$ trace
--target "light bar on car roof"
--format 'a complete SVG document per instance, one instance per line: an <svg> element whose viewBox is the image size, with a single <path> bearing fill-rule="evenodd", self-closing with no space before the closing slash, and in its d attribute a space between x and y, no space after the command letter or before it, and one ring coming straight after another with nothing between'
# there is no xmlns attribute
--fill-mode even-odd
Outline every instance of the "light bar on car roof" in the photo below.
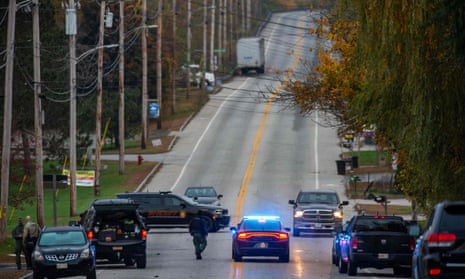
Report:
<svg viewBox="0 0 465 279"><path fill-rule="evenodd" d="M280 217L278 216L263 216L259 215L261 216L247 215L249 216L244 216L243 218L244 220L248 219L257 220L280 220Z"/></svg>

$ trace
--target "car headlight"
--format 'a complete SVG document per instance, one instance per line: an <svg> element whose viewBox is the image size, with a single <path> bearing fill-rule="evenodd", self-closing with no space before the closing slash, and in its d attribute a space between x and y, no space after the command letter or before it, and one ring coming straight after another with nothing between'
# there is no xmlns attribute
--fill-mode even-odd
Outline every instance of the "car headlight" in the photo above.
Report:
<svg viewBox="0 0 465 279"><path fill-rule="evenodd" d="M303 216L303 211L301 210L296 210L294 213L294 217L297 218L299 218Z"/></svg>
<svg viewBox="0 0 465 279"><path fill-rule="evenodd" d="M335 218L342 219L343 217L343 213L340 211L334 211L333 215L334 215Z"/></svg>
<svg viewBox="0 0 465 279"><path fill-rule="evenodd" d="M83 250L80 255L80 258L88 258L92 256L90 255L92 255L90 250L91 249L87 248Z"/></svg>
<svg viewBox="0 0 465 279"><path fill-rule="evenodd" d="M44 259L43 255L38 251L34 251L32 254L32 258L36 261L43 261Z"/></svg>

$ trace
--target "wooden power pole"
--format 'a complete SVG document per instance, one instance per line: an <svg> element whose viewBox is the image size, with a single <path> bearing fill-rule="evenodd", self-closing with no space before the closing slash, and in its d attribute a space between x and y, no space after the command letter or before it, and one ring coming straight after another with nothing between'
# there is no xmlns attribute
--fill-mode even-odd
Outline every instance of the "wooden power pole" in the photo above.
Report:
<svg viewBox="0 0 465 279"><path fill-rule="evenodd" d="M7 218L9 187L10 160L11 148L11 128L12 120L13 80L14 60L15 44L14 46L15 38L16 3L16 0L10 0L8 10L8 23L6 53L5 87L4 88L4 108L2 154L1 179L0 214L0 240L4 241L6 237Z"/></svg>

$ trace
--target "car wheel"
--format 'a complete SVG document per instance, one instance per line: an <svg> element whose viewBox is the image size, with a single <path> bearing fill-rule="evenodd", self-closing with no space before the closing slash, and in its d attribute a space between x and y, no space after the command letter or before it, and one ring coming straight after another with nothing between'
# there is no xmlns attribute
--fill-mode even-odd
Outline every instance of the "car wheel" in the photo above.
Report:
<svg viewBox="0 0 465 279"><path fill-rule="evenodd" d="M95 268L85 277L88 279L96 279L96 270Z"/></svg>
<svg viewBox="0 0 465 279"><path fill-rule="evenodd" d="M144 252L144 255L137 258L136 261L136 267L139 269L146 268L146 255Z"/></svg>
<svg viewBox="0 0 465 279"><path fill-rule="evenodd" d="M135 263L133 258L124 258L124 264L127 266L133 266L134 264Z"/></svg>
<svg viewBox="0 0 465 279"><path fill-rule="evenodd" d="M338 259L338 269L339 273L346 273L347 271L347 262L345 262L341 259L343 258L339 256Z"/></svg>
<svg viewBox="0 0 465 279"><path fill-rule="evenodd" d="M296 228L294 226L293 231L293 236L299 236L300 235L300 231Z"/></svg>
<svg viewBox="0 0 465 279"><path fill-rule="evenodd" d="M394 267L393 270L393 274L398 277L407 277L411 272L412 271L408 268L402 267Z"/></svg>
<svg viewBox="0 0 465 279"><path fill-rule="evenodd" d="M347 274L350 276L355 276L357 273L357 267L356 263L352 261L349 258L347 265Z"/></svg>
<svg viewBox="0 0 465 279"><path fill-rule="evenodd" d="M33 272L33 279L43 279L44 277L44 276L37 272Z"/></svg>
<svg viewBox="0 0 465 279"><path fill-rule="evenodd" d="M284 262L288 263L290 261L290 257L289 254L287 254L279 256L279 260L280 262Z"/></svg>
<svg viewBox="0 0 465 279"><path fill-rule="evenodd" d="M234 248L232 250L232 257L234 261L238 262L242 261L242 256L236 252Z"/></svg>

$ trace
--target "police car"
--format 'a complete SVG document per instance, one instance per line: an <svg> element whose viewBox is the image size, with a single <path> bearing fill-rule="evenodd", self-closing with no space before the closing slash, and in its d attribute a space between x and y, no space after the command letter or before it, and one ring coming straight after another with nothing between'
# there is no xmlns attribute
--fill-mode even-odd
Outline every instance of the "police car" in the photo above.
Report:
<svg viewBox="0 0 465 279"><path fill-rule="evenodd" d="M163 191L159 192L141 192L123 193L117 194L117 198L128 198L133 200L139 204L139 209L145 219L146 225L150 228L187 228L192 218L196 216L199 210L203 212L202 216L206 222L210 232L216 232L221 229L229 226L230 218L228 210L223 207L198 203L186 196L173 193L170 191Z"/></svg>
<svg viewBox="0 0 465 279"><path fill-rule="evenodd" d="M237 226L238 227L231 227L232 235L232 259L235 261L242 261L243 257L278 257L280 262L289 262L289 234L290 228L283 227L279 216L244 216Z"/></svg>

